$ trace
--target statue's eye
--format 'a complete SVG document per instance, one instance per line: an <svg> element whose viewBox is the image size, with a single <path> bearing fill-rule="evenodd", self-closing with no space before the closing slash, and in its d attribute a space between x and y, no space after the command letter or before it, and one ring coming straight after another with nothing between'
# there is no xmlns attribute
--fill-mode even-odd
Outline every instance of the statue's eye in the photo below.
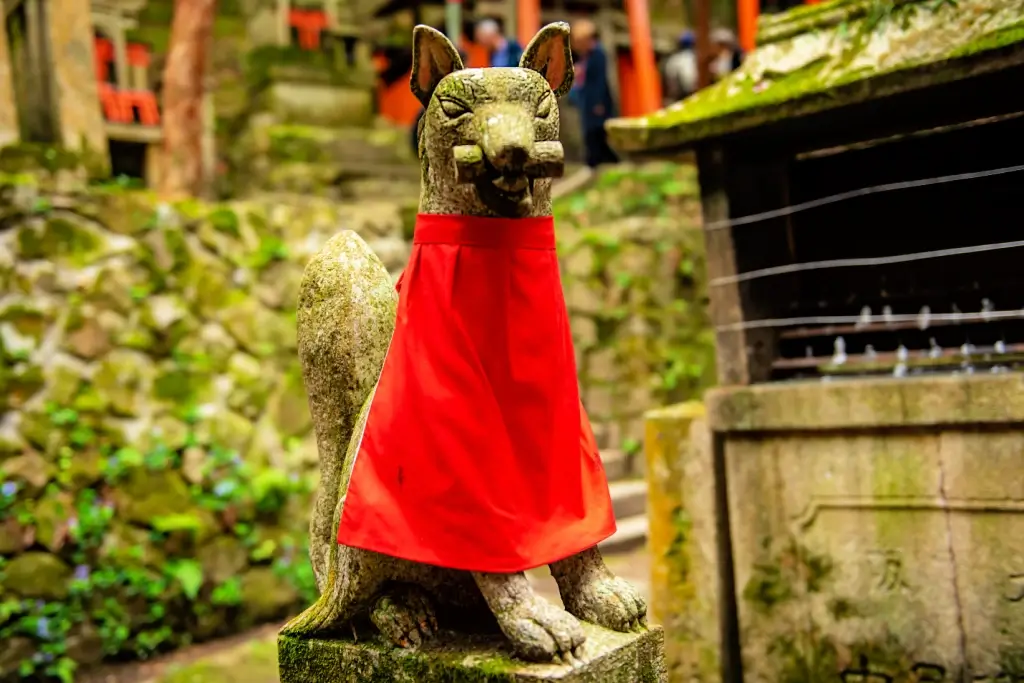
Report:
<svg viewBox="0 0 1024 683"><path fill-rule="evenodd" d="M538 106L536 114L536 118L545 119L551 114L554 99L551 95L547 95L542 100Z"/></svg>
<svg viewBox="0 0 1024 683"><path fill-rule="evenodd" d="M471 113L471 110L464 104L456 100L448 98L440 98L440 104L442 109L446 116L453 119L458 118L464 115Z"/></svg>

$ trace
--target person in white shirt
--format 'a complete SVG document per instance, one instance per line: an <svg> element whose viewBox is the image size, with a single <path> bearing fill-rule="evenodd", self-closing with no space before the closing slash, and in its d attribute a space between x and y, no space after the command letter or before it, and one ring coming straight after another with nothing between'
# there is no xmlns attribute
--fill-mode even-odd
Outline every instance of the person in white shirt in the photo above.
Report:
<svg viewBox="0 0 1024 683"><path fill-rule="evenodd" d="M678 44L678 50L667 59L664 66L665 86L665 104L670 104L688 97L698 89L698 68L695 47L695 36L691 30L687 30L680 37Z"/></svg>

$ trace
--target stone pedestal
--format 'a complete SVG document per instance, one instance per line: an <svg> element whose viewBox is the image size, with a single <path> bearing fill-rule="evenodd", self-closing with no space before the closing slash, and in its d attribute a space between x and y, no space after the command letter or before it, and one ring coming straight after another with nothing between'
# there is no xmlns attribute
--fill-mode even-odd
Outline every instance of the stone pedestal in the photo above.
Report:
<svg viewBox="0 0 1024 683"><path fill-rule="evenodd" d="M641 635L615 633L584 623L587 639L585 660L575 667L561 664L526 664L512 659L508 644L501 635L471 636L443 631L434 643L419 650L399 649L374 638L366 641L301 639L281 636L278 641L280 683L615 683L664 683L666 679L663 655L664 636L659 627Z"/></svg>

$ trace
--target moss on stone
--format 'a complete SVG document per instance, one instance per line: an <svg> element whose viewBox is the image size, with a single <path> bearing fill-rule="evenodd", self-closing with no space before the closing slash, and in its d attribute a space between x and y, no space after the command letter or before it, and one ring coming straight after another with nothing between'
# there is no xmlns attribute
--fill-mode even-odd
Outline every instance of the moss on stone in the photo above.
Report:
<svg viewBox="0 0 1024 683"><path fill-rule="evenodd" d="M1019 57L1003 55L1003 48L1013 48L1024 41L1024 29L1018 0L974 0L966 3L883 2L831 3L792 10L773 22L777 27L773 40L750 55L742 67L718 83L689 98L643 118L612 120L608 125L611 142L625 152L641 152L688 144L788 117L801 116L903 91L960 79L977 72L984 59L993 69L1018 63Z"/></svg>
<svg viewBox="0 0 1024 683"><path fill-rule="evenodd" d="M576 668L566 665L522 663L511 656L506 642L500 635L470 636L443 630L437 640L417 650L399 649L374 637L355 642L343 640L309 640L280 636L278 640L278 656L281 683L296 683L314 680L323 683L518 683L557 681L569 683L663 683L665 674L662 653L663 633L657 628L641 635L612 633L585 623L588 640L588 652L584 662Z"/></svg>
<svg viewBox="0 0 1024 683"><path fill-rule="evenodd" d="M12 559L5 567L0 585L3 589L23 598L58 600L65 598L68 594L71 569L56 556L45 552L26 552Z"/></svg>

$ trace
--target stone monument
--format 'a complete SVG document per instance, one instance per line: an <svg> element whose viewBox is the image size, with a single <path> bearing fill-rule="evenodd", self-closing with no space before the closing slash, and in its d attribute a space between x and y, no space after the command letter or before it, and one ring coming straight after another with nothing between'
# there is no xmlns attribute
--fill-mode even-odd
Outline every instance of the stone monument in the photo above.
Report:
<svg viewBox="0 0 1024 683"><path fill-rule="evenodd" d="M422 25L415 29L412 90L426 109L419 132L422 187L416 246L397 292L384 266L361 239L348 230L333 237L307 266L298 300L298 347L319 446L321 480L311 524L311 558L321 598L282 629L278 644L281 682L338 683L353 681L552 681L653 682L665 680L661 630L646 627L646 605L636 589L607 570L595 543L614 529L606 482L589 423L578 398L573 355L555 256L550 197L551 180L563 171L556 100L570 89L573 73L566 23L544 27L526 49L519 68L465 69L454 46L440 33ZM523 570L549 564L566 609L555 607L534 592ZM522 314L507 329L478 324L473 314L493 319L490 307L515 312ZM494 448L464 448L463 461L452 454L474 438L494 440ZM544 363L516 351L514 345L536 346L539 337ZM393 416L407 410L409 436L395 433ZM523 431L545 448L521 448ZM523 405L519 413L500 404L509 395ZM436 348L448 344L463 352L446 358ZM461 372L466 387L439 381ZM440 281L448 296L423 295ZM474 269L483 280L475 287L465 285ZM516 423L490 428L495 415ZM461 399L470 409L444 412ZM427 306L440 306L440 314L425 316ZM491 352L500 345L511 363ZM424 320L432 321L423 345ZM492 395L479 399L480 386Z"/></svg>

